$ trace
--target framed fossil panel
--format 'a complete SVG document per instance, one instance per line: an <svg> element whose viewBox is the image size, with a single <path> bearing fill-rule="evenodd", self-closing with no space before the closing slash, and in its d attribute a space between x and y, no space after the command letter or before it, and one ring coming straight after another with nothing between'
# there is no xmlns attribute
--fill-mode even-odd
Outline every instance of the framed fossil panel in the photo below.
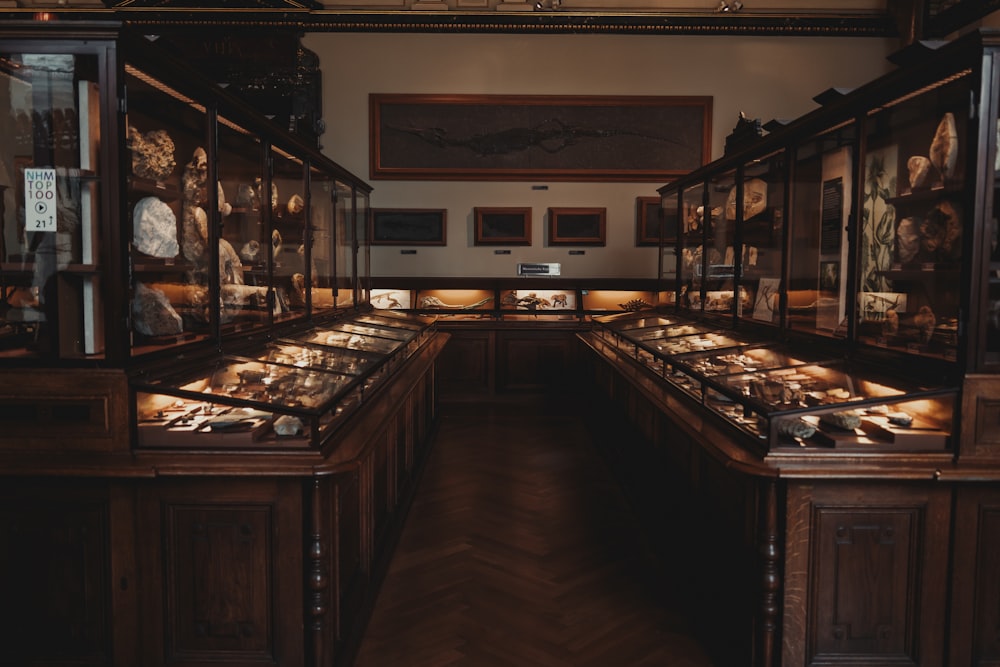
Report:
<svg viewBox="0 0 1000 667"><path fill-rule="evenodd" d="M447 211L443 209L393 209L372 209L370 221L371 227L369 237L373 245L446 245L446 231Z"/></svg>
<svg viewBox="0 0 1000 667"><path fill-rule="evenodd" d="M474 239L475 245L531 245L531 224L532 210L529 206L525 208L515 207L475 207L474 212L474 222L475 226Z"/></svg>
<svg viewBox="0 0 1000 667"><path fill-rule="evenodd" d="M606 208L548 208L549 236L549 245L589 245L602 246L606 245Z"/></svg>
<svg viewBox="0 0 1000 667"><path fill-rule="evenodd" d="M659 245L661 238L661 227L663 223L661 213L661 198L657 196L638 196L636 200L636 246L654 246ZM665 229L663 235L665 241L670 236L674 236L676 232L668 233Z"/></svg>
<svg viewBox="0 0 1000 667"><path fill-rule="evenodd" d="M454 180L662 181L689 172L705 163L710 153L712 98L705 96L561 96L370 94L370 158L371 179Z"/></svg>

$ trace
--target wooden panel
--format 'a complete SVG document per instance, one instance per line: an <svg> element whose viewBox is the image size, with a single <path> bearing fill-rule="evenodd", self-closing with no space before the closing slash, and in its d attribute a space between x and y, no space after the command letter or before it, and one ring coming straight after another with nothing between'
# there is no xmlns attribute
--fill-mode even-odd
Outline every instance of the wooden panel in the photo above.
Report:
<svg viewBox="0 0 1000 667"><path fill-rule="evenodd" d="M26 490L6 479L0 500L0 634L3 638L0 665L111 665L112 616L109 574L109 499L101 490L78 491L56 488Z"/></svg>
<svg viewBox="0 0 1000 667"><path fill-rule="evenodd" d="M556 332L505 331L497 333L497 373L498 391L534 391L557 387L564 384L571 375L570 371L572 351L576 349L572 344L572 333Z"/></svg>
<svg viewBox="0 0 1000 667"><path fill-rule="evenodd" d="M950 505L950 489L935 482L923 485L830 484L792 485L788 495L788 514L785 604L784 664L793 665L940 665L943 658L944 620Z"/></svg>
<svg viewBox="0 0 1000 667"><path fill-rule="evenodd" d="M365 579L362 561L362 531L359 475L356 471L338 476L335 495L336 499L336 571L338 615L337 640L344 641L355 625L361 605Z"/></svg>
<svg viewBox="0 0 1000 667"><path fill-rule="evenodd" d="M1000 377L995 376L967 376L963 389L962 410L962 438L960 455L964 457L1000 457Z"/></svg>
<svg viewBox="0 0 1000 667"><path fill-rule="evenodd" d="M466 331L455 330L437 360L437 373L438 387L443 397L458 399L465 397L486 395L493 391L493 363L494 337L492 332Z"/></svg>
<svg viewBox="0 0 1000 667"><path fill-rule="evenodd" d="M128 450L128 387L123 371L88 370L85 382L79 372L70 370L34 369L29 373L18 371L0 371L0 450L37 451L42 450L111 452ZM47 464L51 470L52 463L50 459Z"/></svg>
<svg viewBox="0 0 1000 667"><path fill-rule="evenodd" d="M995 484L976 487L962 487L957 493L954 550L951 659L948 664L975 667L997 667L1000 663L1000 609L996 603L1000 598L1000 524L1000 489Z"/></svg>
<svg viewBox="0 0 1000 667"><path fill-rule="evenodd" d="M142 489L142 523L138 541L143 547L144 581L153 586L144 608L146 664L177 667L212 664L301 664L303 660L303 567L302 489L296 480L282 484L265 481L244 482L229 479L211 481L172 481Z"/></svg>

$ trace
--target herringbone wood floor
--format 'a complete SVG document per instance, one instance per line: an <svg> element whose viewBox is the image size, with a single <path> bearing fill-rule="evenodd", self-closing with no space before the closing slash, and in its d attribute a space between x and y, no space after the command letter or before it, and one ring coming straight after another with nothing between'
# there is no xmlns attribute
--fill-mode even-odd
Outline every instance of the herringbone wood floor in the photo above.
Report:
<svg viewBox="0 0 1000 667"><path fill-rule="evenodd" d="M440 426L412 506L353 667L707 667L711 664L674 608L660 581L661 570L643 543L637 523L581 421L571 410L540 404L442 406Z"/></svg>

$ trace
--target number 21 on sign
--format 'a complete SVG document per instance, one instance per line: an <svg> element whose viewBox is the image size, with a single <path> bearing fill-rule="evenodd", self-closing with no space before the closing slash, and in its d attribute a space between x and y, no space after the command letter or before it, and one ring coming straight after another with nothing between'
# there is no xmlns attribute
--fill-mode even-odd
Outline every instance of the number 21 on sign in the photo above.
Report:
<svg viewBox="0 0 1000 667"><path fill-rule="evenodd" d="M32 232L53 232L57 231L56 204L56 170L51 168L26 168L24 172L25 182L25 213L26 231Z"/></svg>

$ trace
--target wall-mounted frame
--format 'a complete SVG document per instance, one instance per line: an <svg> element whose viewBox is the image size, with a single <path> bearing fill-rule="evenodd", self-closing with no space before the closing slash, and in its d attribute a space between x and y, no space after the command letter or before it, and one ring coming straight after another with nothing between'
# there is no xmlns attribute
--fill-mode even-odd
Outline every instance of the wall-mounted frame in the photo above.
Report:
<svg viewBox="0 0 1000 667"><path fill-rule="evenodd" d="M446 245L446 235L447 213L445 209L371 209L369 237L372 245Z"/></svg>
<svg viewBox="0 0 1000 667"><path fill-rule="evenodd" d="M474 238L475 245L531 245L531 225L532 209L517 207L475 207L474 212L474 223L475 227Z"/></svg>
<svg viewBox="0 0 1000 667"><path fill-rule="evenodd" d="M638 196L636 200L636 246L654 246L659 245L661 238L662 217L661 212L662 202L659 196Z"/></svg>
<svg viewBox="0 0 1000 667"><path fill-rule="evenodd" d="M606 245L606 208L584 208L573 207L569 208L548 208L549 245L593 245L602 246Z"/></svg>
<svg viewBox="0 0 1000 667"><path fill-rule="evenodd" d="M688 172L706 163L711 149L712 98L707 96L557 96L370 94L370 174L372 179L461 180L664 181Z"/></svg>

